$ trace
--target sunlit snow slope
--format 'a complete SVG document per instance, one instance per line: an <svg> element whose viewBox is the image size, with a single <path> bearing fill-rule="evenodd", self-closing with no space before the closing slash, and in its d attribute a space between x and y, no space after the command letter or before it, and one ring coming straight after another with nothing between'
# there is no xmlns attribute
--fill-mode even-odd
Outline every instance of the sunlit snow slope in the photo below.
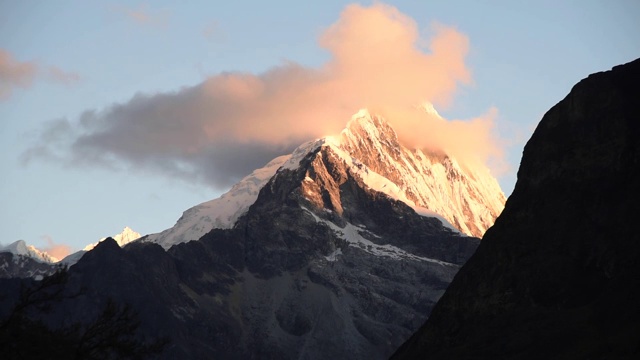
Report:
<svg viewBox="0 0 640 360"><path fill-rule="evenodd" d="M214 228L226 229L233 227L236 221L255 201L260 190L276 172L291 156L285 155L274 159L262 168L256 170L236 184L226 193L219 198L208 201L186 210L174 226L160 233L148 235L144 240L158 243L167 249L175 244L198 239Z"/></svg>
<svg viewBox="0 0 640 360"><path fill-rule="evenodd" d="M504 207L505 197L498 184L487 168L476 166L464 166L445 153L428 153L418 149L410 150L401 144L395 132L385 120L362 110L351 119L346 128L335 140L332 145L344 151L343 157L350 156L354 162L360 162L367 168L369 173L373 172L396 186L389 192L383 184L381 191L393 193L399 199L414 207L425 208L440 215L462 232L480 238L493 223Z"/></svg>

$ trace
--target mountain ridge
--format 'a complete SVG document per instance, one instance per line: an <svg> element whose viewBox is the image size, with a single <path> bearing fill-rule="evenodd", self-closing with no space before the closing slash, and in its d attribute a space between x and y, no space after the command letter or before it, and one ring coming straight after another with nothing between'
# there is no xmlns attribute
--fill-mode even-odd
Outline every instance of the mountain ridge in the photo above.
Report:
<svg viewBox="0 0 640 360"><path fill-rule="evenodd" d="M39 277L53 273L61 266L69 266L74 265L83 255L108 238L102 238L98 242L88 245L82 250L70 254L61 259L56 258L50 255L45 251L39 249L32 245L27 244L25 240L19 240L6 246L0 248L0 254L2 254L2 260L0 260L0 277ZM112 236L118 245L122 247L140 238L140 234L132 230L130 227L126 226L121 233Z"/></svg>
<svg viewBox="0 0 640 360"><path fill-rule="evenodd" d="M477 251L462 268L434 309L429 319L394 355L392 359L472 359L597 359L601 358L636 359L640 354L640 312L637 305L640 300L640 245L633 220L640 211L640 150L637 140L640 136L638 101L640 97L640 58L608 71L592 74L575 85L567 96L545 114L525 148L514 191L507 201L505 209L485 236Z"/></svg>

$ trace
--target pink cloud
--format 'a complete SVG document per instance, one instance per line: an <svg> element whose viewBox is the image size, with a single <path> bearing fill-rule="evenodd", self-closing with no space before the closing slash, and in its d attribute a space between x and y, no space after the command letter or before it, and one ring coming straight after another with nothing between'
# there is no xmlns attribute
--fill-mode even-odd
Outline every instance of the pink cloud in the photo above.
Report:
<svg viewBox="0 0 640 360"><path fill-rule="evenodd" d="M42 250L61 261L65 257L71 253L72 249L70 246L63 244L56 244L53 240L51 236L47 235L43 235L42 238L46 241L47 245Z"/></svg>
<svg viewBox="0 0 640 360"><path fill-rule="evenodd" d="M415 21L392 6L378 3L368 7L352 5L346 7L338 20L321 34L317 42L332 55L325 64L312 69L289 61L260 74L242 73L222 73L208 78L200 84L174 92L149 95L137 95L129 101L98 111L86 111L77 123L65 122L65 132L54 137L46 128L41 135L48 147L26 150L23 160L28 161L30 155L67 147L67 152L57 153L75 164L112 163L118 165L125 163L137 168L151 168L172 176L203 181L215 187L224 187L276 156L287 152L304 141L337 133L342 130L352 115L363 107L388 119L402 140L413 146L447 151L464 163L485 165L502 158L502 146L492 133L498 110L492 109L474 119L447 120L433 116L418 107L427 101L443 109L452 103L458 88L472 83L471 73L465 62L469 47L469 39L456 29L442 25L433 25L428 38L423 37Z"/></svg>
<svg viewBox="0 0 640 360"><path fill-rule="evenodd" d="M57 67L53 66L46 68L32 61L19 61L8 51L0 49L0 100L6 100L11 96L14 89L18 88L27 89L31 87L36 80L42 79L61 84L68 85L74 84L80 80L80 76L76 73L65 71Z"/></svg>
<svg viewBox="0 0 640 360"><path fill-rule="evenodd" d="M5 99L11 96L13 90L17 87L25 89L31 86L38 69L37 65L32 62L21 62L14 58L12 54L5 50L0 49L0 99Z"/></svg>
<svg viewBox="0 0 640 360"><path fill-rule="evenodd" d="M202 33L203 37L209 41L215 41L220 40L225 37L224 36L223 32L220 27L218 23L219 22L213 21L209 23L203 28Z"/></svg>
<svg viewBox="0 0 640 360"><path fill-rule="evenodd" d="M148 25L165 26L168 24L169 16L167 12L163 11L152 11L146 4L142 4L136 8L132 8L121 6L114 7L115 11L123 14L129 19L140 25Z"/></svg>
<svg viewBox="0 0 640 360"><path fill-rule="evenodd" d="M415 22L391 6L377 4L368 8L352 5L345 9L337 23L328 28L318 42L332 54L332 59L320 69L310 69L291 63L275 68L261 75L245 74L223 74L208 78L198 90L203 99L212 99L217 108L201 108L203 116L214 114L213 119L202 120L207 138L203 143L231 135L242 141L264 141L280 143L290 138L311 138L339 132L352 114L365 106L383 114L402 113L403 117L388 117L395 123L414 120L404 118L422 102L428 101L445 106L450 103L458 84L470 83L470 74L463 61L468 49L468 39L454 29L438 26L428 44L429 52L424 52L419 46L421 39ZM215 113L223 112L227 121L216 121Z"/></svg>
<svg viewBox="0 0 640 360"><path fill-rule="evenodd" d="M54 82L59 83L66 85L72 85L80 81L80 75L74 72L70 72L66 71L54 66L50 66L46 71L46 77Z"/></svg>

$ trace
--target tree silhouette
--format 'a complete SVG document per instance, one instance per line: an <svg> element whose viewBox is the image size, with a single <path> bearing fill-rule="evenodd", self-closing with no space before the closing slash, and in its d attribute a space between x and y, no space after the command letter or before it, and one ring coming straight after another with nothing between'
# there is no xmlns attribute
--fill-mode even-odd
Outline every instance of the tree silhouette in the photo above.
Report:
<svg viewBox="0 0 640 360"><path fill-rule="evenodd" d="M64 292L68 277L67 268L61 267L53 274L29 285L22 284L19 297L5 318L0 321L0 356L4 359L145 359L160 354L169 341L165 339L159 339L148 342L141 342L136 334L140 324L137 314L128 304L120 305L110 299L96 318L88 322L77 322L62 328L52 329L45 325L42 319L55 305L66 299L78 297L83 291L69 295Z"/></svg>

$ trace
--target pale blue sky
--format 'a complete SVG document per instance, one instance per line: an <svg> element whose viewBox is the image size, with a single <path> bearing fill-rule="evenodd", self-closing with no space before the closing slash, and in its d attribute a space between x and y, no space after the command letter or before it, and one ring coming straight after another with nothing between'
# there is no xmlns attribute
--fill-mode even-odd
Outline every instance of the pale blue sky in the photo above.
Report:
<svg viewBox="0 0 640 360"><path fill-rule="evenodd" d="M174 93L222 72L238 71L258 74L289 61L316 68L328 60L329 54L317 45L318 36L338 19L348 1L317 1L312 5L297 1L176 2L20 1L0 1L0 48L19 62L30 62L36 70L26 87L11 86L11 94L0 99L0 162L3 170L0 179L0 242L6 244L21 238L39 247L47 247L46 237L78 249L99 238L119 232L126 225L144 234L160 231L173 225L184 209L215 197L226 190L174 177L161 172L129 166L115 171L99 165L76 166L52 160L35 159L24 165L19 156L31 146L48 121L65 118L75 123L86 110L101 111L116 103L126 103L136 94ZM498 109L497 130L508 142L507 159L512 169L498 178L506 194L511 192L524 143L544 113L567 94L573 84L590 74L640 57L640 1L586 1L508 1L397 1L388 3L415 20L425 34L435 22L453 27L468 37L470 47L466 62L473 79L473 85L459 87L451 107L441 112L446 118L472 118L493 107ZM63 73L56 79L53 68Z"/></svg>

